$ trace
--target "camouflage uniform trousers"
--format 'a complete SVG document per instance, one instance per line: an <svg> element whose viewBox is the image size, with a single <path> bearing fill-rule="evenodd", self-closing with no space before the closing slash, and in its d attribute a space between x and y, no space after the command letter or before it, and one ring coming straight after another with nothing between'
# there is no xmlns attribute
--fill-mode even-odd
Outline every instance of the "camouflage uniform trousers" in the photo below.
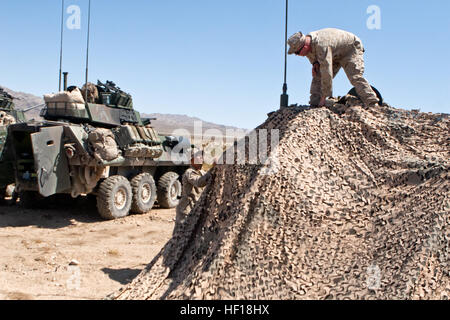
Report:
<svg viewBox="0 0 450 320"><path fill-rule="evenodd" d="M182 231L183 226L187 217L192 210L195 206L203 190L207 183L211 178L211 173L209 172L206 173L201 170L196 170L189 168L184 174L182 180L182 184L183 188L182 192L182 196L178 205L176 209L176 219L173 234L174 235L178 232Z"/></svg>
<svg viewBox="0 0 450 320"><path fill-rule="evenodd" d="M349 54L338 61L333 61L333 78L337 75L341 68L343 68L351 84L355 87L356 91L366 107L373 107L380 101L368 82L363 76L364 72L364 56L363 58L364 50L360 42L356 41L354 45L354 50ZM310 105L318 105L321 98L321 82L320 71L313 79L311 86L311 92Z"/></svg>
<svg viewBox="0 0 450 320"><path fill-rule="evenodd" d="M191 210L193 209L194 205L190 203L189 203L185 205L184 204L178 205L176 209L176 218L173 234L174 235L178 232L179 232Z"/></svg>

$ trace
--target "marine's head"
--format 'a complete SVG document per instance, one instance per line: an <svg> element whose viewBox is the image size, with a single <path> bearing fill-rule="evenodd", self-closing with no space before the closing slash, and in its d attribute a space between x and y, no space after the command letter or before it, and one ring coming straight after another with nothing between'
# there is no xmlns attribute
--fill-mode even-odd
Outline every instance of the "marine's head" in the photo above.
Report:
<svg viewBox="0 0 450 320"><path fill-rule="evenodd" d="M306 56L311 50L311 40L310 36L306 36L301 33L303 32L297 32L290 37L287 42L290 47L288 53L289 55L294 54L302 56Z"/></svg>
<svg viewBox="0 0 450 320"><path fill-rule="evenodd" d="M196 170L200 170L202 167L204 162L203 153L202 151L198 151L194 153L191 158L191 166Z"/></svg>

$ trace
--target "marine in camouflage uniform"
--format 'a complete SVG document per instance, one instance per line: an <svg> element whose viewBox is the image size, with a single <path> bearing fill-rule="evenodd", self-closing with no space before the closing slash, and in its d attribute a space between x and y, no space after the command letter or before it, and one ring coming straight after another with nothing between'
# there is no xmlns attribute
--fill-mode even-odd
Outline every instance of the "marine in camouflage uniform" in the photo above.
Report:
<svg viewBox="0 0 450 320"><path fill-rule="evenodd" d="M310 94L311 92L310 105L324 105L325 98L332 97L332 81L342 67L348 78L366 107L375 107L379 101L376 95L367 81L363 76L364 70L364 60L363 55L365 50L360 39L352 33L337 29L329 28L312 32L306 36L299 32L291 36L288 41L290 48L288 53L307 57L313 66L313 77Z"/></svg>
<svg viewBox="0 0 450 320"><path fill-rule="evenodd" d="M185 219L194 207L198 200L204 188L211 178L211 174L210 171L206 172L202 170L203 158L201 153L196 153L193 157L191 161L191 168L187 169L182 178L182 186L183 186L181 198L179 203L176 209L176 221L174 230L174 234L180 227L184 222Z"/></svg>

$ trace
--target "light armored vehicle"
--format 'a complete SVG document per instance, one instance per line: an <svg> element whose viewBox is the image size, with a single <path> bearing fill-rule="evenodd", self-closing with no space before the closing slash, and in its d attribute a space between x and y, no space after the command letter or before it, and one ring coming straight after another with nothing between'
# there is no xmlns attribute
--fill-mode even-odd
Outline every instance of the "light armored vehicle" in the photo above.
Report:
<svg viewBox="0 0 450 320"><path fill-rule="evenodd" d="M9 125L20 122L25 122L26 120L24 112L16 109L13 101L14 99L11 95L7 93L4 89L0 88L0 203L4 202L8 187L14 184L14 177L12 167L12 163L6 163L3 159L3 151L7 137L7 129ZM14 188L10 188L11 191Z"/></svg>
<svg viewBox="0 0 450 320"><path fill-rule="evenodd" d="M15 109L15 106L13 101L13 97L1 88L0 89L0 155L3 150L6 139L7 129L8 125L13 124L19 122L26 122L25 114L23 111Z"/></svg>
<svg viewBox="0 0 450 320"><path fill-rule="evenodd" d="M132 97L108 80L105 84L98 81L97 85L89 83L82 88L70 87L59 93L44 96L45 107L41 112L42 121L32 121L8 126L6 159L13 165L16 189L19 193L20 199L26 206L31 206L42 197L46 198L56 194L69 194L74 198L79 196L92 194L96 196L98 212L104 219L113 219L127 216L129 212L140 213L148 212L157 200L160 207L169 208L176 206L181 193L181 176L189 166L188 153L192 147L188 138L168 136L160 136L151 125L151 119L140 118L140 113L134 110Z"/></svg>

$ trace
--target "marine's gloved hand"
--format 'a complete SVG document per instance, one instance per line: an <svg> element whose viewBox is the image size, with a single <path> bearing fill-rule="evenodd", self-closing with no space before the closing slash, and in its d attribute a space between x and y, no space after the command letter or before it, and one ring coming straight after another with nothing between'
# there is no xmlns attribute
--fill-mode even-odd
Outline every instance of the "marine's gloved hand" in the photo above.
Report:
<svg viewBox="0 0 450 320"><path fill-rule="evenodd" d="M320 64L317 62L316 61L313 65L312 72L313 77L315 77L319 74L320 70Z"/></svg>

